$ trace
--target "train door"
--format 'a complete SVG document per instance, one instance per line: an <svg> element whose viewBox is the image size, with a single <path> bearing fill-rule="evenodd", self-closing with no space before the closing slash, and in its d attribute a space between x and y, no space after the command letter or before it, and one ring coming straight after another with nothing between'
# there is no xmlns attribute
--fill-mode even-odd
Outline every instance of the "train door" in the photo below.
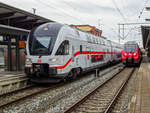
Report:
<svg viewBox="0 0 150 113"><path fill-rule="evenodd" d="M91 55L89 53L91 52L91 48L86 46L86 52L87 52L85 60L86 66L86 67L90 67L91 65Z"/></svg>
<svg viewBox="0 0 150 113"><path fill-rule="evenodd" d="M71 57L70 56L70 45L71 47L70 42L69 40L65 40L63 43L64 48L63 46L64 50L64 54L61 56L63 56L62 60L64 61L62 61L64 65L66 65L68 61L69 61ZM70 66L67 66L71 64L68 64L65 68L66 73L69 69L70 71Z"/></svg>
<svg viewBox="0 0 150 113"><path fill-rule="evenodd" d="M76 60L75 63L76 61L76 66L79 67L84 67L85 64L84 59L84 55L82 53L83 49L83 45L81 44L79 45L78 45L76 49L77 49L77 53L79 51L80 52L79 55L76 56Z"/></svg>
<svg viewBox="0 0 150 113"><path fill-rule="evenodd" d="M72 60L71 63L70 68L75 68L77 65L78 62L79 64L77 56L79 55L75 56L76 49L74 45L71 45L71 56Z"/></svg>

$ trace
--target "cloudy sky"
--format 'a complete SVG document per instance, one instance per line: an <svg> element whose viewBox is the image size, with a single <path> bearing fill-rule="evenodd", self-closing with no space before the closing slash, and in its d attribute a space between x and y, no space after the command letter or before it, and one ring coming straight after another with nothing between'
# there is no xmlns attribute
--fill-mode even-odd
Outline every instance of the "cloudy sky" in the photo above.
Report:
<svg viewBox="0 0 150 113"><path fill-rule="evenodd" d="M103 35L107 37L107 38L111 40L118 41L118 23L145 22L145 18L146 18L150 17L150 12L147 11L143 8L150 5L150 0L0 0L2 2L30 12L33 12L32 8L36 8L36 14L64 24L87 24L95 26L103 30ZM125 39L120 42L124 42L128 40L135 40L141 43L140 41L141 39L140 28L139 24L134 26L125 26L125 34L124 32ZM122 36L122 29L121 31L121 38Z"/></svg>

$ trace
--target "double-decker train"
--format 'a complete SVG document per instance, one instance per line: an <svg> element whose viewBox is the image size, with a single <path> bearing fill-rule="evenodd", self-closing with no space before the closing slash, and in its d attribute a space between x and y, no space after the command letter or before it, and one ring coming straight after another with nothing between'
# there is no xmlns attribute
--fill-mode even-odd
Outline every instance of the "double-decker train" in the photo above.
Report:
<svg viewBox="0 0 150 113"><path fill-rule="evenodd" d="M139 48L138 44L134 41L129 41L125 43L124 46L123 50L122 51L122 60L123 64L128 65L139 65L142 57L140 48Z"/></svg>
<svg viewBox="0 0 150 113"><path fill-rule="evenodd" d="M81 31L71 27L72 26L55 23L46 23L32 30L31 31L28 39L26 45L26 54L25 73L30 77L31 81L41 83L51 82L64 79L64 80L68 78L74 78L82 72L88 71L102 66L107 65L113 62L121 61L121 54L122 46L117 43L104 39L104 38L93 35L86 32Z"/></svg>

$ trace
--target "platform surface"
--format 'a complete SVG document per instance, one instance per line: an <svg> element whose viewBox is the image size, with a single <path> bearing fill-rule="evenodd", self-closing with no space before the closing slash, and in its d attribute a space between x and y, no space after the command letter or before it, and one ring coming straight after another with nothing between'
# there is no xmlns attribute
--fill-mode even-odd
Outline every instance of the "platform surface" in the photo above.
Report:
<svg viewBox="0 0 150 113"><path fill-rule="evenodd" d="M134 93L131 100L132 106L130 106L130 108L129 112L132 113L150 113L150 58L146 57L148 56L143 56L143 59L137 75L136 85L135 88Z"/></svg>
<svg viewBox="0 0 150 113"><path fill-rule="evenodd" d="M6 78L9 77L19 75L24 75L24 72L22 71L16 72L18 71L1 71L0 74L0 79L6 77Z"/></svg>

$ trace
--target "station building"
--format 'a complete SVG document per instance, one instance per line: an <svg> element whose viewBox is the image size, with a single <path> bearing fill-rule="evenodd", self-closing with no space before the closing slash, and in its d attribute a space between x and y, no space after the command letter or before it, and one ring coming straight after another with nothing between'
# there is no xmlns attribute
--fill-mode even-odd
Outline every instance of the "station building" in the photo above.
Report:
<svg viewBox="0 0 150 113"><path fill-rule="evenodd" d="M53 21L45 18L28 12L14 7L8 5L0 2L0 70L13 71L20 71L24 70L25 54L25 43L29 34L31 29L42 24L49 22L55 22Z"/></svg>
<svg viewBox="0 0 150 113"><path fill-rule="evenodd" d="M100 30L94 26L86 25L71 25L71 26L83 31L88 32L97 36L101 37L102 35L102 30Z"/></svg>

